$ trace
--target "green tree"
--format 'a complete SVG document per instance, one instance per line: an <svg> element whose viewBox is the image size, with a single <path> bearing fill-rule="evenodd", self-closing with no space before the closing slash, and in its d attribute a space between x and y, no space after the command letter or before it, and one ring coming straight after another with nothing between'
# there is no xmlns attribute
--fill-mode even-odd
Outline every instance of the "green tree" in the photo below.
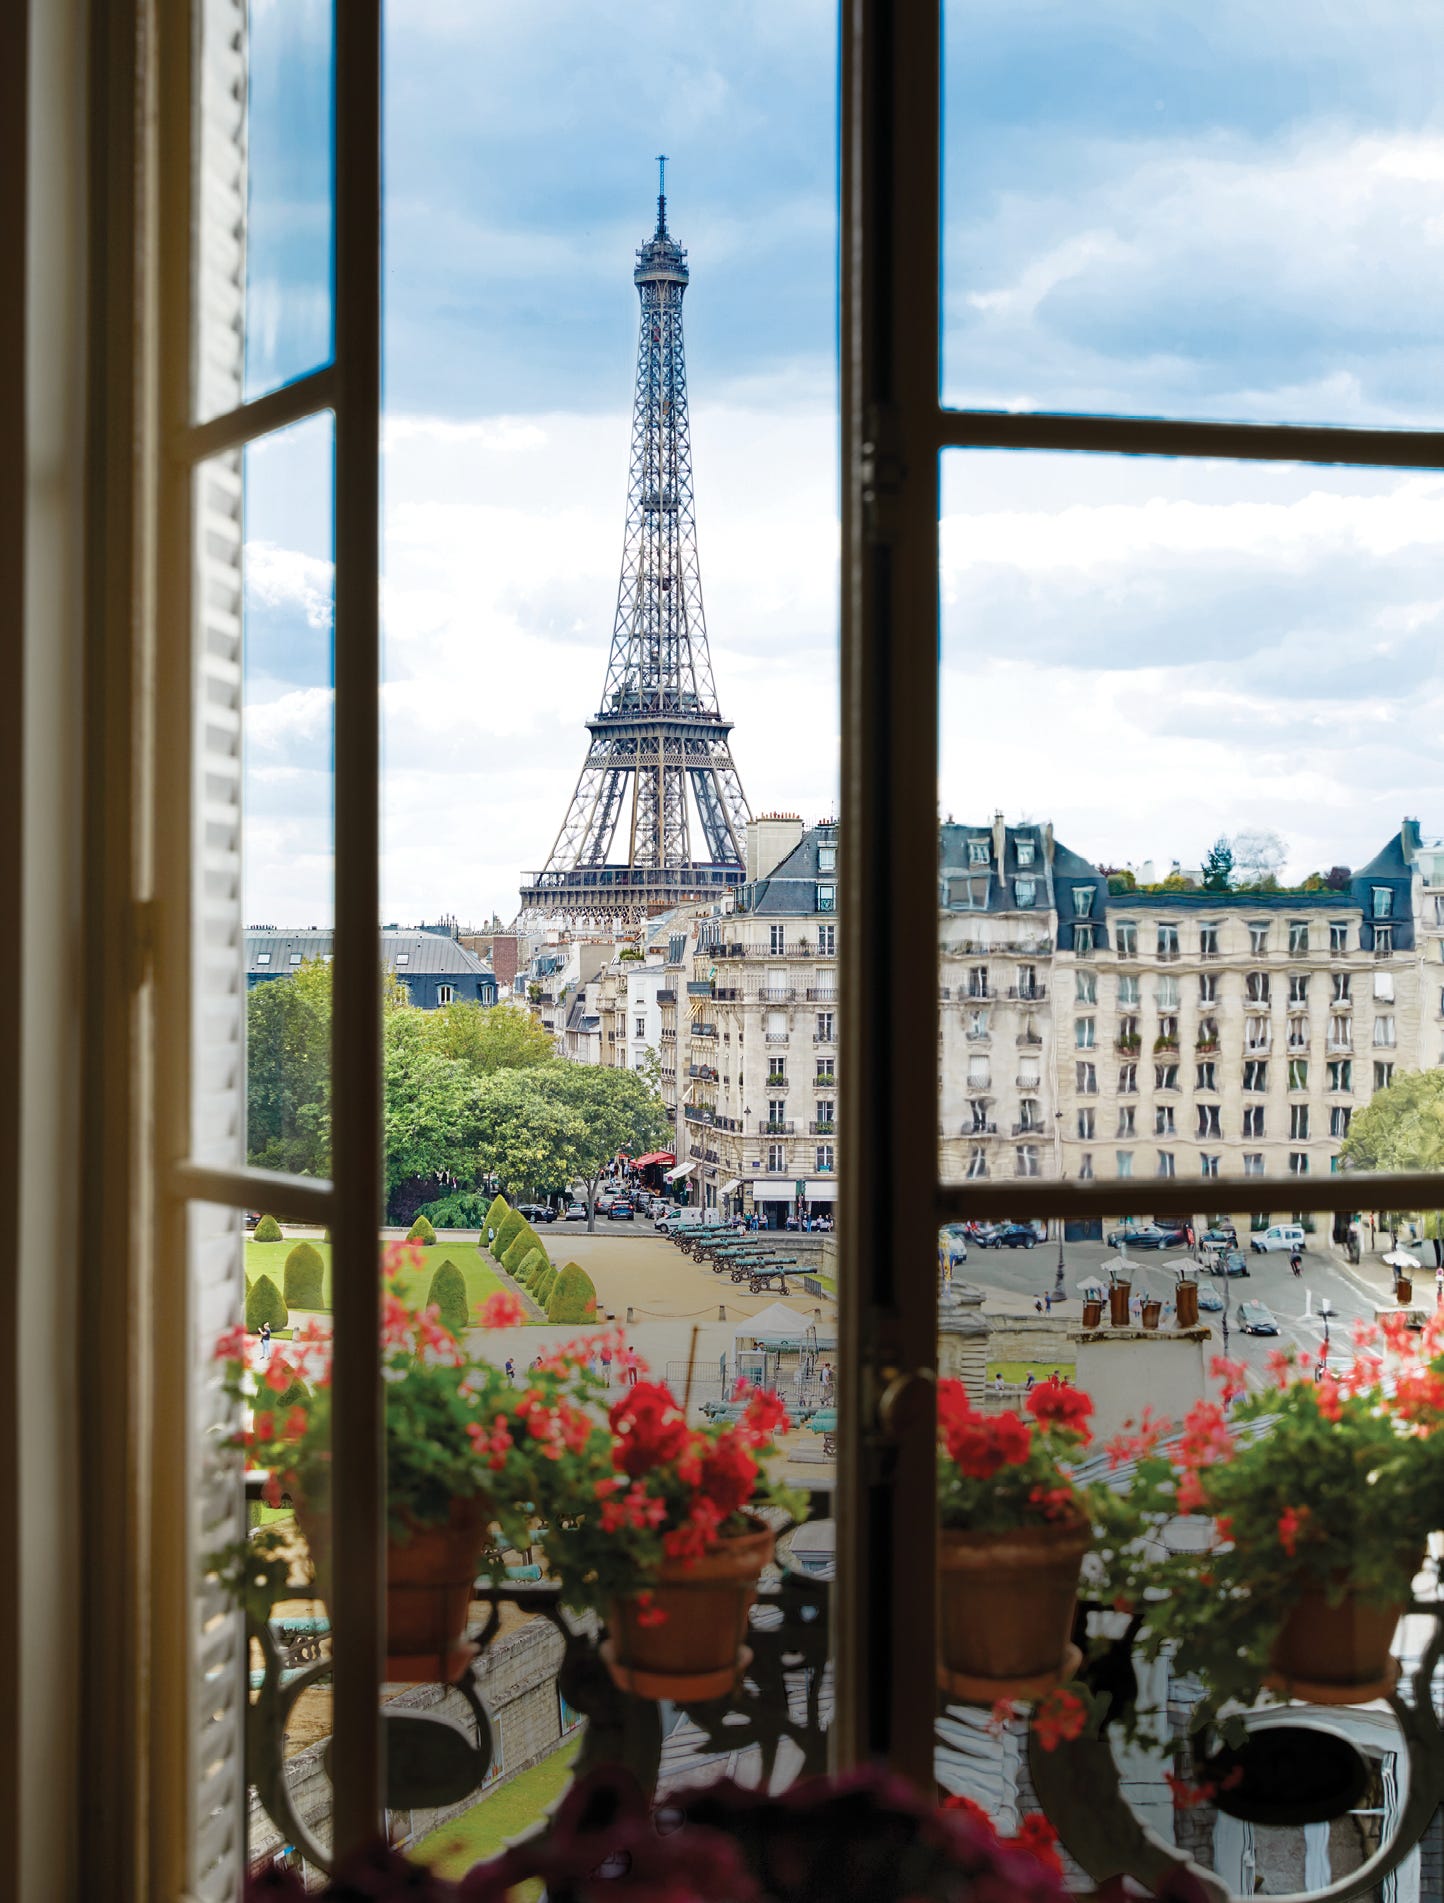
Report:
<svg viewBox="0 0 1444 1903"><path fill-rule="evenodd" d="M1437 1170L1444 1167L1444 1070L1396 1073L1393 1082L1353 1115L1340 1154L1355 1168L1374 1170Z"/></svg>
<svg viewBox="0 0 1444 1903"><path fill-rule="evenodd" d="M557 1060L555 1041L530 1012L514 1004L498 1004L488 1008L474 1003L458 1002L423 1014L427 1041L438 1056L461 1062L478 1078L498 1072L525 1069Z"/></svg>
<svg viewBox="0 0 1444 1903"><path fill-rule="evenodd" d="M427 1306L434 1306L438 1309L441 1326L458 1338L471 1326L465 1281L461 1270L448 1259L441 1262L432 1277L427 1297Z"/></svg>
<svg viewBox="0 0 1444 1903"><path fill-rule="evenodd" d="M327 1176L330 1172L330 1062L332 1003L331 966L319 959L305 961L290 974L255 985L247 997L247 1148L251 1164L295 1174Z"/></svg>
<svg viewBox="0 0 1444 1903"><path fill-rule="evenodd" d="M475 1177L478 1142L482 1126L478 1100L480 1084L466 1063L438 1055L430 1045L424 1012L408 1005L389 1008L384 1019L385 1152L387 1201L410 1179L433 1179L446 1187L471 1185Z"/></svg>
<svg viewBox="0 0 1444 1903"><path fill-rule="evenodd" d="M288 1309L320 1310L323 1306L324 1264L320 1252L310 1242L302 1241L295 1245L286 1256L283 1273L284 1299Z"/></svg>
<svg viewBox="0 0 1444 1903"><path fill-rule="evenodd" d="M1202 870L1202 885L1204 890L1221 892L1229 889L1232 882L1234 867L1234 855L1232 845L1226 836L1220 836L1210 848L1204 860Z"/></svg>
<svg viewBox="0 0 1444 1903"><path fill-rule="evenodd" d="M658 1091L638 1072L600 1066L557 1064L534 1074L539 1089L574 1118L580 1133L571 1150L571 1166L586 1186L589 1233L594 1232L596 1194L600 1179L620 1151L634 1156L657 1147L671 1131Z"/></svg>
<svg viewBox="0 0 1444 1903"><path fill-rule="evenodd" d="M513 1203L527 1193L544 1193L575 1180L588 1136L581 1116L545 1082L560 1072L580 1068L558 1063L516 1071L500 1071L476 1083L480 1129L477 1154L481 1169L495 1178L500 1189Z"/></svg>
<svg viewBox="0 0 1444 1903"><path fill-rule="evenodd" d="M258 1333L263 1324L269 1322L273 1331L288 1326L289 1314L285 1300L272 1279L263 1273L252 1284L246 1298L245 1313L246 1329L252 1333Z"/></svg>

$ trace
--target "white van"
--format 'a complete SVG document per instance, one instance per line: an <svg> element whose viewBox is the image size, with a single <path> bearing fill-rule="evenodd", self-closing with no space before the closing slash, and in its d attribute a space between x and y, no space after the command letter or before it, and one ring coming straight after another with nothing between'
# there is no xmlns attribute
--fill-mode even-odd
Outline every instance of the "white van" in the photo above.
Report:
<svg viewBox="0 0 1444 1903"><path fill-rule="evenodd" d="M1303 1228L1296 1224L1276 1224L1250 1236L1250 1245L1253 1251L1259 1253L1304 1251L1306 1238Z"/></svg>
<svg viewBox="0 0 1444 1903"><path fill-rule="evenodd" d="M654 1219L654 1227L663 1233L670 1234L678 1228L701 1225L709 1213L697 1207L686 1206L671 1208L663 1215Z"/></svg>

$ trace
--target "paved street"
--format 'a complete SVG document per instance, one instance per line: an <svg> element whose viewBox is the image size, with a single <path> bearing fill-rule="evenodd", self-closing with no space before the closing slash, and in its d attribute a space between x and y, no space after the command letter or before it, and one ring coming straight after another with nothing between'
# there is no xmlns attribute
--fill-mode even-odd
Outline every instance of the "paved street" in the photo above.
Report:
<svg viewBox="0 0 1444 1903"><path fill-rule="evenodd" d="M1297 1345L1317 1356L1324 1343L1325 1323L1319 1310L1326 1300L1332 1312L1328 1320L1331 1359L1353 1358L1352 1325L1356 1318L1372 1319L1377 1308L1393 1306L1392 1275L1379 1258L1389 1239L1380 1238L1380 1249L1354 1269L1317 1237L1309 1237L1299 1280L1291 1275L1287 1253L1256 1255L1249 1248L1246 1234L1239 1241L1250 1267L1250 1277L1224 1280L1203 1276L1200 1285L1227 1296L1228 1352L1263 1375L1271 1347ZM1032 1313L1034 1300L1054 1289L1058 1254L1055 1241L1027 1250L980 1250L972 1247L959 1275L986 1294L988 1311ZM1179 1263L1187 1258L1183 1250L1129 1251L1134 1270L1134 1292L1171 1297ZM1075 1324L1079 1315L1078 1285L1119 1252L1100 1243L1066 1243L1064 1284L1068 1298L1063 1314ZM1237 1305L1250 1299L1264 1302L1280 1325L1279 1339L1242 1335L1237 1328ZM1434 1271L1428 1266L1415 1275L1416 1305L1433 1307ZM1222 1350L1222 1315L1204 1312L1200 1320L1212 1328ZM1426 1260L1428 1251L1413 1250Z"/></svg>

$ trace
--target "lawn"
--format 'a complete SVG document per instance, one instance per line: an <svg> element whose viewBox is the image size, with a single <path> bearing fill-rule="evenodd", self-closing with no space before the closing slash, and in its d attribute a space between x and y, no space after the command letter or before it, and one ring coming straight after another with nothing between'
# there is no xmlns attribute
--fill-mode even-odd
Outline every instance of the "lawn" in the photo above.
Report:
<svg viewBox="0 0 1444 1903"><path fill-rule="evenodd" d="M458 1880L476 1863L495 1857L510 1843L540 1823L544 1813L560 1798L570 1778L570 1768L581 1740L574 1736L540 1763L480 1799L470 1810L421 1839L410 1851L417 1860L429 1864L443 1879ZM540 1885L527 1884L512 1892L518 1898L540 1897Z"/></svg>
<svg viewBox="0 0 1444 1903"><path fill-rule="evenodd" d="M403 1295L416 1302L425 1296L434 1273L443 1261L450 1260L463 1272L469 1304L473 1307L507 1286L489 1256L484 1256L473 1244L452 1242L422 1249L420 1268L403 1270L399 1278ZM295 1245L291 1242L260 1243L247 1239L245 1247L245 1274L249 1281L264 1273L270 1276L277 1287L283 1289L285 1259ZM331 1244L324 1242L314 1243L323 1260L323 1296L326 1309L331 1306Z"/></svg>
<svg viewBox="0 0 1444 1903"><path fill-rule="evenodd" d="M1055 1371L1072 1382L1076 1374L1076 1365L1065 1362L1048 1363L1019 1361L990 1361L987 1365L987 1382L991 1386L997 1374L1001 1373L1005 1384L1023 1386L1030 1371L1037 1382L1046 1382Z"/></svg>

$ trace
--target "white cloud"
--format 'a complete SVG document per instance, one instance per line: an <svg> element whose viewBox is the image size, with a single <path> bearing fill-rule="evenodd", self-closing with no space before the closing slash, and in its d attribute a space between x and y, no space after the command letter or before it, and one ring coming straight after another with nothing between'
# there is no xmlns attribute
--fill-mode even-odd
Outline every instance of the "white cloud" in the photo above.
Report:
<svg viewBox="0 0 1444 1903"><path fill-rule="evenodd" d="M283 547L271 541L252 539L245 544L245 586L252 603L266 609L297 608L304 614L308 627L318 630L331 627L333 608L334 570L331 561Z"/></svg>

